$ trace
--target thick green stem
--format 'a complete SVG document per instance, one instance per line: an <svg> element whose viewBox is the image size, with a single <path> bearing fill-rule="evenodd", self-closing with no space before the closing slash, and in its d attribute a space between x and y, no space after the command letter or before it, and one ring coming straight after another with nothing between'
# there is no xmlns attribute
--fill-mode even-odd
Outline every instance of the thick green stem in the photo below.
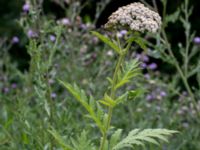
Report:
<svg viewBox="0 0 200 150"><path fill-rule="evenodd" d="M125 54L121 54L118 59L118 60L113 76L113 81L111 89L110 96L113 99L115 99L116 90L115 87L117 83L118 78L117 78L119 70L120 70L121 65L122 65L124 60ZM113 107L109 107L108 114L108 120L107 120L105 132L103 134L103 138L101 143L100 148L99 150L104 150L104 146L107 138L107 133L109 129L111 121L113 109Z"/></svg>

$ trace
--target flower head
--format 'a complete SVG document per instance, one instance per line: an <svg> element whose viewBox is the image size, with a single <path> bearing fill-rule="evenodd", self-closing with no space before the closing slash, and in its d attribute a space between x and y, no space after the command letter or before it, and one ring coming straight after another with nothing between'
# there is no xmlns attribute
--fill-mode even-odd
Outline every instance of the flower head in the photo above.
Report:
<svg viewBox="0 0 200 150"><path fill-rule="evenodd" d="M27 36L30 38L34 38L38 37L38 36L37 32L36 32L31 29L29 29L27 33Z"/></svg>
<svg viewBox="0 0 200 150"><path fill-rule="evenodd" d="M12 39L12 43L15 44L19 43L19 38L16 36L15 35Z"/></svg>
<svg viewBox="0 0 200 150"><path fill-rule="evenodd" d="M50 35L49 37L50 41L54 42L56 39L57 38L53 35Z"/></svg>
<svg viewBox="0 0 200 150"><path fill-rule="evenodd" d="M200 37L195 37L193 40L194 43L196 44L200 44Z"/></svg>
<svg viewBox="0 0 200 150"><path fill-rule="evenodd" d="M127 34L127 30L121 30L121 31L117 33L117 37L121 38Z"/></svg>
<svg viewBox="0 0 200 150"><path fill-rule="evenodd" d="M155 70L157 68L157 64L156 63L152 63L148 65L148 68L152 70Z"/></svg>
<svg viewBox="0 0 200 150"><path fill-rule="evenodd" d="M51 93L51 98L55 99L57 96L57 94L55 93Z"/></svg>
<svg viewBox="0 0 200 150"><path fill-rule="evenodd" d="M12 83L11 86L13 89L17 88L17 84L16 83Z"/></svg>
<svg viewBox="0 0 200 150"><path fill-rule="evenodd" d="M67 18L63 18L61 21L62 24L65 25L70 25L70 20Z"/></svg>
<svg viewBox="0 0 200 150"><path fill-rule="evenodd" d="M167 96L167 93L165 91L161 91L160 94L161 97L163 97Z"/></svg>
<svg viewBox="0 0 200 150"><path fill-rule="evenodd" d="M4 93L8 93L10 91L8 87L4 87L3 90Z"/></svg>
<svg viewBox="0 0 200 150"><path fill-rule="evenodd" d="M25 3L22 8L24 12L28 12L30 10L30 6L29 3Z"/></svg>
<svg viewBox="0 0 200 150"><path fill-rule="evenodd" d="M105 28L124 28L128 27L129 29L142 32L147 31L151 32L155 32L160 28L161 24L161 18L158 13L155 12L146 7L142 4L137 2L138 3L132 3L126 6L121 7L110 16L107 23L105 24Z"/></svg>

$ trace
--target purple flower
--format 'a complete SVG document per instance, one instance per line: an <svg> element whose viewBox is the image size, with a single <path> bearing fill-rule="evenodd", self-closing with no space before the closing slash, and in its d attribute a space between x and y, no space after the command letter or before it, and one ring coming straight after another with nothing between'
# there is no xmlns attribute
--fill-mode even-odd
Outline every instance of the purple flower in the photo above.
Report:
<svg viewBox="0 0 200 150"><path fill-rule="evenodd" d="M145 63L141 63L140 65L144 70L147 66L147 64Z"/></svg>
<svg viewBox="0 0 200 150"><path fill-rule="evenodd" d="M161 97L163 97L167 96L167 93L165 91L161 91L160 94Z"/></svg>
<svg viewBox="0 0 200 150"><path fill-rule="evenodd" d="M193 40L194 43L196 44L200 44L200 37L195 37Z"/></svg>
<svg viewBox="0 0 200 150"><path fill-rule="evenodd" d="M62 24L65 25L69 25L70 23L69 19L67 18L63 18L61 21Z"/></svg>
<svg viewBox="0 0 200 150"><path fill-rule="evenodd" d="M53 99L57 97L57 94L55 93L51 93L51 98L53 98Z"/></svg>
<svg viewBox="0 0 200 150"><path fill-rule="evenodd" d="M87 25L85 24L81 24L80 27L82 30L87 30Z"/></svg>
<svg viewBox="0 0 200 150"><path fill-rule="evenodd" d="M146 97L146 100L149 101L153 100L154 98L154 96L150 94L149 93Z"/></svg>
<svg viewBox="0 0 200 150"><path fill-rule="evenodd" d="M121 30L121 31L117 33L117 37L120 38L121 38L127 34L127 30Z"/></svg>
<svg viewBox="0 0 200 150"><path fill-rule="evenodd" d="M30 6L29 3L26 2L23 6L22 8L24 12L28 12L30 10Z"/></svg>
<svg viewBox="0 0 200 150"><path fill-rule="evenodd" d="M19 43L19 38L16 36L15 35L12 39L12 43L15 44Z"/></svg>
<svg viewBox="0 0 200 150"><path fill-rule="evenodd" d="M27 33L27 36L30 38L34 38L38 36L38 34L34 31L31 29L29 29Z"/></svg>
<svg viewBox="0 0 200 150"><path fill-rule="evenodd" d="M50 41L54 42L56 39L57 38L53 35L50 35L49 37Z"/></svg>
<svg viewBox="0 0 200 150"><path fill-rule="evenodd" d="M121 30L120 33L122 36L126 35L127 34L127 30Z"/></svg>
<svg viewBox="0 0 200 150"><path fill-rule="evenodd" d="M148 62L149 61L149 57L147 55L143 55L142 54L141 59L143 62Z"/></svg>
<svg viewBox="0 0 200 150"><path fill-rule="evenodd" d="M17 84L16 83L12 83L11 86L14 90L17 86Z"/></svg>
<svg viewBox="0 0 200 150"><path fill-rule="evenodd" d="M148 68L152 70L155 70L157 68L157 64L156 63L152 63L148 65Z"/></svg>
<svg viewBox="0 0 200 150"><path fill-rule="evenodd" d="M3 92L6 93L10 92L9 91L9 89L10 88L7 87L3 88Z"/></svg>

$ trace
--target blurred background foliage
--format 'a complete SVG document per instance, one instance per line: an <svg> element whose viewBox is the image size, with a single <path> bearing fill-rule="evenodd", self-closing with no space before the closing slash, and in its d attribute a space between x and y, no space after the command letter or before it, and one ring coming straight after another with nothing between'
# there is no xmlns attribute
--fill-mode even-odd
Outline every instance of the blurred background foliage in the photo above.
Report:
<svg viewBox="0 0 200 150"><path fill-rule="evenodd" d="M59 147L47 130L53 127L62 135L67 143L71 137L75 137L84 129L89 130L89 137L93 137L93 141L97 143L99 135L93 128L94 124L90 122L82 116L84 109L58 84L57 79L61 79L70 82L75 82L88 91L87 94L92 94L96 95L96 99L100 99L108 84L104 78L111 75L114 63L115 56L111 50L90 34L90 30L99 30L101 26L106 22L109 15L119 7L136 1L132 0L30 0L33 7L30 12L26 13L23 9L26 2L21 0L0 0L0 93L0 149L4 150L29 149L49 149L53 147ZM126 132L134 128L167 128L181 131L181 134L174 137L169 144L161 146L163 150L199 150L200 145L199 141L200 135L199 120L195 113L194 105L191 104L191 98L188 94L179 74L173 65L171 60L165 61L165 57L160 57L160 52L156 49L165 50L165 45L160 40L158 36L150 39L148 34L145 38L154 44L157 43L156 47L151 46L149 51L145 52L134 45L136 50L130 52L129 58L138 58L142 64L144 76L133 82L130 87L125 87L130 89L140 87L144 93L138 100L128 102L128 106L121 106L115 111L115 115L112 121L115 127L122 128ZM185 39L185 30L180 20L173 16L171 21L166 28L166 32L175 55L182 68L183 63L182 52L186 44ZM195 31L197 37L200 35L200 24L199 13L200 1L196 0L189 0L189 6L193 7L193 11L189 20L191 24L191 32ZM167 14L178 12L184 0L167 0ZM196 41L190 40L190 47L198 52L192 57L191 68L195 67L199 59L199 48L200 38ZM197 75L196 74L189 78L189 82L197 100L200 97L199 92ZM156 0L158 11L162 16L163 8L161 0ZM140 0L154 7L153 0ZM154 146L148 148L148 150L157 150ZM53 111L53 116L49 115L49 110ZM121 38L125 35L118 33ZM86 124L90 124L89 128Z"/></svg>

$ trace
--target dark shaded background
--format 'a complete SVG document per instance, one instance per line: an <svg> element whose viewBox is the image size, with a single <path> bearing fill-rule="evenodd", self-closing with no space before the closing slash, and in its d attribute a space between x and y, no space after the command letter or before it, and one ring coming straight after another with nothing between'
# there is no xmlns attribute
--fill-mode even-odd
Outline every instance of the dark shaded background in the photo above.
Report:
<svg viewBox="0 0 200 150"><path fill-rule="evenodd" d="M21 29L19 29L19 28L14 21L14 19L19 18L22 8L24 1L19 0L9 1L5 0L1 0L0 3L0 35L9 36L11 36ZM126 5L132 2L136 2L138 0L114 0L110 2L102 13L96 24L97 26L98 27L106 22L109 15L119 7L125 5ZM52 1L50 0L44 0L43 5L43 9L45 13L46 14L50 13L55 15L57 19L60 18L65 17L65 11L58 5ZM190 20L192 24L193 30L197 30L199 34L200 22L199 15L200 1L198 0L190 0L190 5L194 7L193 13ZM96 4L100 1L98 0L82 0L81 4L87 1L88 3L84 9L82 10L81 15L83 17L86 15L90 16L92 20L94 19ZM170 13L174 12L180 5L183 1L184 0L168 0L168 5L167 12ZM172 31L180 31L181 26L180 28L177 24L177 26L170 26L169 30ZM158 7L161 15L162 10L162 6L160 2L160 0L157 0ZM152 5L151 0L146 0L148 3ZM177 37L180 34L176 34ZM66 4L66 8L68 7ZM180 37L182 37L181 34Z"/></svg>

